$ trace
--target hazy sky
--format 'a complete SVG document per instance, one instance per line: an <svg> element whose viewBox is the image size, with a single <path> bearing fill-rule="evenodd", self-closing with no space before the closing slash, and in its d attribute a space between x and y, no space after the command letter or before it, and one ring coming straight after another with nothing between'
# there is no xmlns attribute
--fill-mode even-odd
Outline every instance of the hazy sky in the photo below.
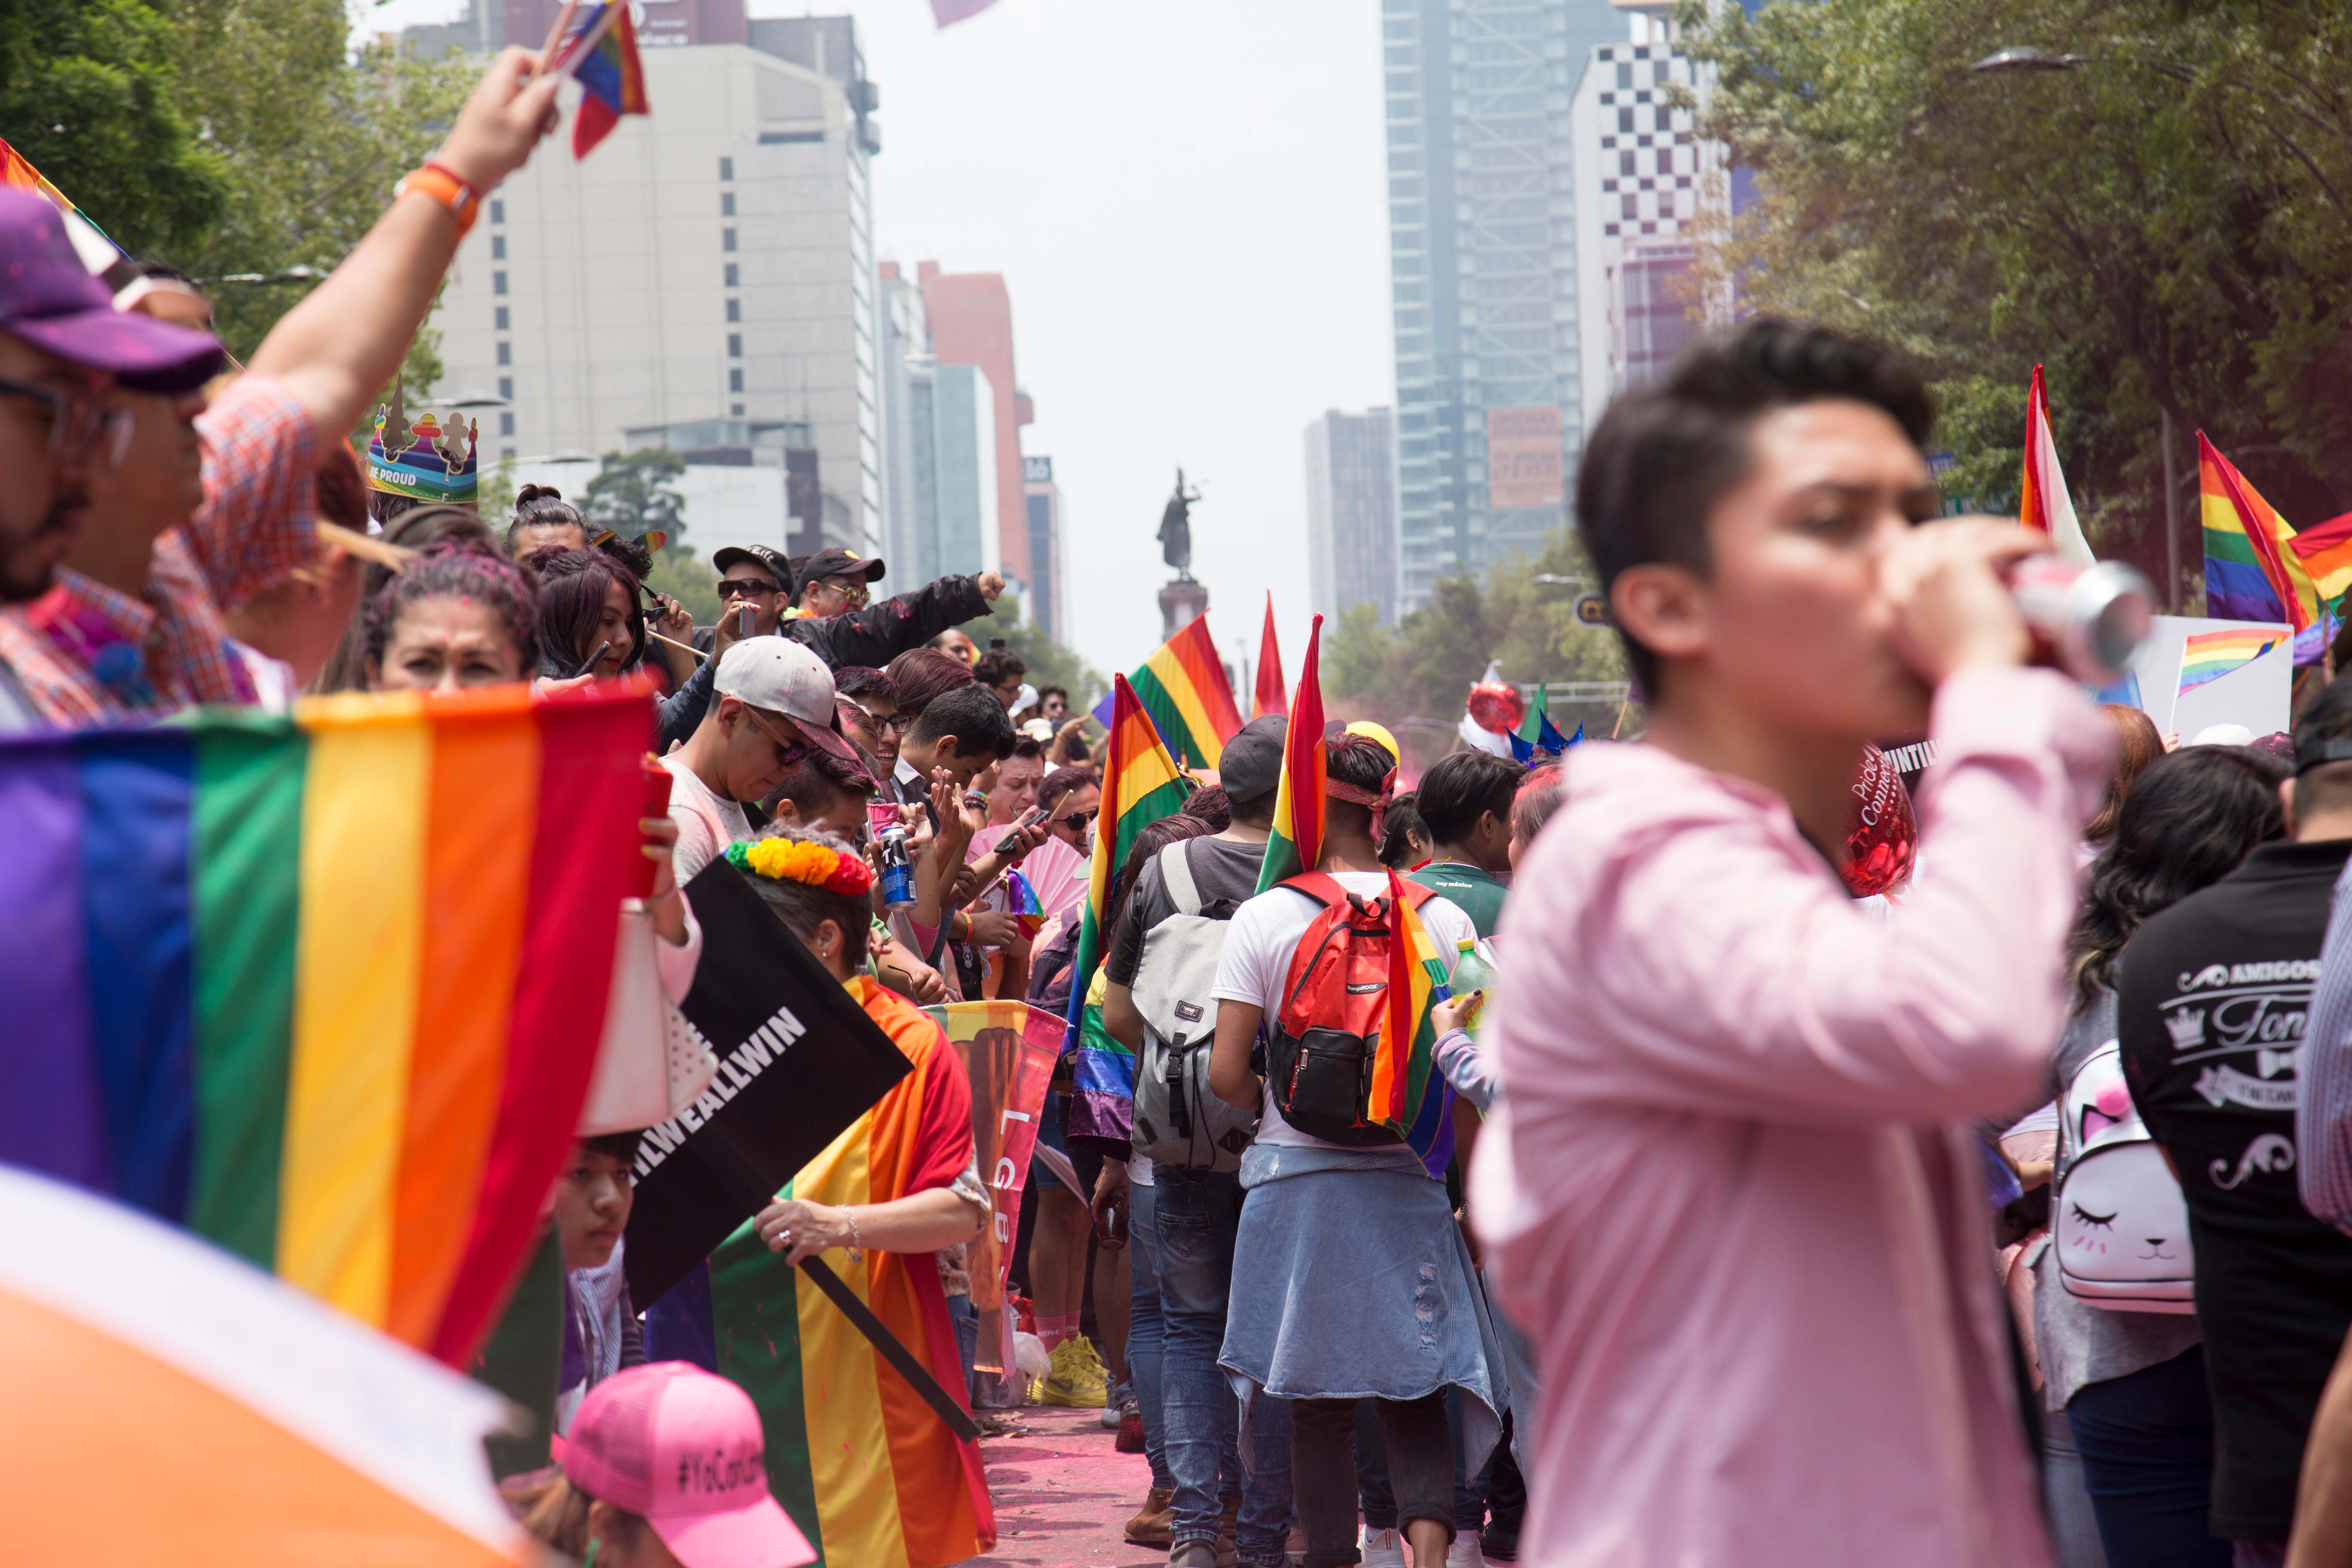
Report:
<svg viewBox="0 0 2352 1568"><path fill-rule="evenodd" d="M1211 624L1227 655L1255 650L1265 591L1273 590L1288 673L1295 678L1308 624L1302 433L1323 409L1386 404L1392 399L1378 6L1370 0L1011 0L940 32L924 0L853 0L826 7L751 0L753 16L852 13L879 98L884 150L874 167L877 257L1005 274L1013 301L1019 375L1038 410L1024 449L1053 456L1064 497L1072 642L1098 668L1130 668L1159 640L1157 519L1179 462L1205 497L1194 512L1194 571L1212 592ZM370 29L454 17L464 0L394 0L365 10Z"/></svg>

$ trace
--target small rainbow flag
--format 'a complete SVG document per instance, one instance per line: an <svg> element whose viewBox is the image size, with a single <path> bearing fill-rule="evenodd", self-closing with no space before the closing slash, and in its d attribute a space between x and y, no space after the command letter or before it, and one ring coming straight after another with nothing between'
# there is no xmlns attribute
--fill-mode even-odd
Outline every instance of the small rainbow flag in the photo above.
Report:
<svg viewBox="0 0 2352 1568"><path fill-rule="evenodd" d="M565 48L570 60L565 68L578 79L584 92L575 120L573 142L574 159L583 158L615 127L621 115L650 113L628 0L604 0L586 15Z"/></svg>
<svg viewBox="0 0 2352 1568"><path fill-rule="evenodd" d="M466 1365L516 1276L578 1121L604 1021L618 906L639 875L640 759L653 731L643 693L534 699L520 686L446 694L306 699L290 720L219 710L169 727L33 735L0 742L0 906L10 912L0 976L12 1023L0 1033L0 1160L97 1189L186 1228L449 1365Z"/></svg>
<svg viewBox="0 0 2352 1568"><path fill-rule="evenodd" d="M1044 925L1046 916L1036 893L1018 868L1007 872L1007 910L1016 917L1016 924L1024 940L1034 939Z"/></svg>
<svg viewBox="0 0 2352 1568"><path fill-rule="evenodd" d="M2338 601L2352 584L2352 513L2347 513L2296 532L2290 542L2290 548L2313 583L2316 595L2324 605Z"/></svg>
<svg viewBox="0 0 2352 1568"><path fill-rule="evenodd" d="M119 257L122 250L99 226L26 158L4 140L0 140L0 184L42 195L69 217L68 233L72 234L74 222L79 222ZM77 243L77 250L84 253L84 261L96 272L104 258L93 261L85 246Z"/></svg>
<svg viewBox="0 0 2352 1568"><path fill-rule="evenodd" d="M2297 632L2318 620L2318 594L2300 555L2281 547L2294 537L2294 531L2200 431L2198 435L2201 523L2204 542L2208 617L2245 621L2284 620Z"/></svg>
<svg viewBox="0 0 2352 1568"><path fill-rule="evenodd" d="M1142 706L1177 759L1188 767L1213 769L1218 767L1223 744L1243 724L1230 683L1202 616L1195 617L1128 677ZM1108 728L1114 724L1113 699L1108 694L1092 715Z"/></svg>
<svg viewBox="0 0 2352 1568"><path fill-rule="evenodd" d="M2287 632L2283 628L2233 629L2189 636L2185 642L2179 690L2183 694L2248 664L2287 638Z"/></svg>
<svg viewBox="0 0 2352 1568"><path fill-rule="evenodd" d="M1323 617L1318 613L1311 621L1309 640L1291 704L1272 832L1256 889L1263 893L1291 877L1318 868L1326 814L1327 755L1324 742L1325 719L1318 684L1319 633Z"/></svg>
<svg viewBox="0 0 2352 1568"><path fill-rule="evenodd" d="M1451 1088L1435 1069L1433 1056L1436 1036L1432 1018L1433 1005L1449 994L1444 962L1393 870L1389 873L1391 927L1386 1018L1374 1054L1366 1119L1403 1137L1425 1161L1440 1125L1450 1131Z"/></svg>
<svg viewBox="0 0 2352 1568"><path fill-rule="evenodd" d="M1146 825L1179 811L1194 786L1180 770L1126 676L1114 676L1113 717L1105 743L1101 796L1088 888L1074 963L1065 1051L1076 1054L1076 1079L1067 1128L1073 1132L1119 1140L1129 1137L1134 1068L1134 1057L1107 1033L1085 1029L1089 991L1111 932L1107 929L1110 885Z"/></svg>

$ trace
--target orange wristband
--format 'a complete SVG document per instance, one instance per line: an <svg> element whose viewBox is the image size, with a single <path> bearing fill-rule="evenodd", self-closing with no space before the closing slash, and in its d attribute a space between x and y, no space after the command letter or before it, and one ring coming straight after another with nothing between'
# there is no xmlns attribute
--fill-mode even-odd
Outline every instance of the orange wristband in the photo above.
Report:
<svg viewBox="0 0 2352 1568"><path fill-rule="evenodd" d="M448 210L456 221L458 237L462 240L478 216L480 195L442 164L428 162L396 183L394 192L394 200L413 191L425 195Z"/></svg>

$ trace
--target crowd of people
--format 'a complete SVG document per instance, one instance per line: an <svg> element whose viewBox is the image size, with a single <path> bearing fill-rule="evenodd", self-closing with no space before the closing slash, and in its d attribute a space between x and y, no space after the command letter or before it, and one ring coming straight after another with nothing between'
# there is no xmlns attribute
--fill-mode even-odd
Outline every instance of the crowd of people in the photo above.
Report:
<svg viewBox="0 0 2352 1568"><path fill-rule="evenodd" d="M530 1532L602 1567L753 1568L808 1561L825 1499L772 1497L764 1455L793 1443L734 1382L710 1327L713 1292L756 1300L804 1258L837 1258L919 1327L911 1352L997 1427L1024 1402L1093 1410L1149 1475L1125 1537L1179 1568L1795 1563L2319 1568L2352 1559L2352 684L2326 685L2271 742L2168 746L2147 718L2041 668L2002 574L2048 541L1988 519L1934 523L1926 388L1891 353L1823 330L1765 321L1697 343L1666 376L1618 396L1585 443L1575 511L1646 704L1638 744L1581 743L1528 763L1461 749L1422 771L1376 723L1295 736L1281 712L1244 723L1172 813L1116 839L1088 721L998 638L972 639L1005 584L958 574L875 602L886 563L845 550L721 549L714 624L648 587L653 554L535 484L490 519L458 488L436 500L346 441L400 363L478 204L544 134L554 85L510 51L352 255L234 366L194 286L159 268L121 300L88 272L46 199L0 193L0 731L149 722L200 703L286 711L298 694L638 683L669 805L641 824L656 968L671 1004L692 991L704 941L684 885L737 875L909 1065L862 1121L888 1160L822 1156L662 1301L632 1300L625 1267L639 1133L582 1136L548 1198L563 1283L557 1467L507 1481ZM1033 1377L981 1352L971 1247L989 1216L966 1071L926 1005L1019 1000L1073 1024L1043 1110L1009 1281L1044 1360ZM1932 742L1908 885L1859 900L1839 874L1869 747ZM892 1534L897 1563L943 1568L995 1539L974 1446L911 1405L922 1526ZM803 1379L883 1374L856 1331L792 1330ZM1097 916L1100 963L1083 954L1093 862L1124 842ZM1425 1072L1397 1115L1367 1111L1388 1071ZM1266 868L1311 818L1313 854L1295 877Z"/></svg>

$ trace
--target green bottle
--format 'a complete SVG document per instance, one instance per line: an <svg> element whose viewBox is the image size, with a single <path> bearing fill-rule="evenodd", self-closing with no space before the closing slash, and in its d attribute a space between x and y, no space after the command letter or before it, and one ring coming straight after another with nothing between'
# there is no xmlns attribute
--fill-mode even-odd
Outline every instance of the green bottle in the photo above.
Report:
<svg viewBox="0 0 2352 1568"><path fill-rule="evenodd" d="M1495 973L1487 954L1480 950L1482 945L1475 937L1457 942L1457 956L1449 990L1451 996L1463 997L1477 991L1491 991L1495 983ZM1473 1005L1460 1023L1465 1030L1474 1029L1484 1005L1483 999Z"/></svg>

